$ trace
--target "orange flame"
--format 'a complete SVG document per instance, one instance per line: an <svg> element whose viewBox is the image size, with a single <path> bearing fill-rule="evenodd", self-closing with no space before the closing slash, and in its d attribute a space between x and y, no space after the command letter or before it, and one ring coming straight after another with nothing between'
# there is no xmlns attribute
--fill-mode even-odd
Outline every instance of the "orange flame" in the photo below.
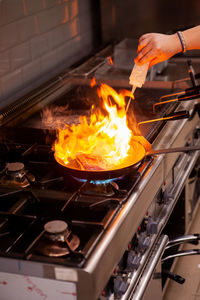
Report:
<svg viewBox="0 0 200 300"><path fill-rule="evenodd" d="M127 90L118 93L111 87L103 83L97 91L99 97L102 101L102 109L98 109L90 115L89 122L86 116L82 116L79 120L80 124L66 125L64 129L63 128L58 130L58 138L54 145L55 159L62 165L76 169L89 170L104 170L115 169L122 166L130 165L130 152L131 154L131 163L133 163L133 148L137 146L139 137L134 137L134 130L129 128L126 114L125 105L126 107L125 97L130 97L134 99L133 94ZM144 149L142 154L144 157L145 153L145 149ZM137 160L137 156L136 154L134 159Z"/></svg>
<svg viewBox="0 0 200 300"><path fill-rule="evenodd" d="M90 86L93 87L96 85L96 81L95 77L93 77L90 82Z"/></svg>
<svg viewBox="0 0 200 300"><path fill-rule="evenodd" d="M107 56L107 61L109 65L113 65L113 61L111 56L109 56L108 58Z"/></svg>

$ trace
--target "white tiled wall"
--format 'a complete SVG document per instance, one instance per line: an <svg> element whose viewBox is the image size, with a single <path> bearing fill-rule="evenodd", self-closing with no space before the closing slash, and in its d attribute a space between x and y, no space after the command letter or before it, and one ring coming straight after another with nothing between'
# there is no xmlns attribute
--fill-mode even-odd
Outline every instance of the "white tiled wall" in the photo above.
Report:
<svg viewBox="0 0 200 300"><path fill-rule="evenodd" d="M38 81L44 81L61 71L92 51L92 36L91 15L90 0L0 0L0 109L5 106L15 98L21 91L30 89L38 85Z"/></svg>

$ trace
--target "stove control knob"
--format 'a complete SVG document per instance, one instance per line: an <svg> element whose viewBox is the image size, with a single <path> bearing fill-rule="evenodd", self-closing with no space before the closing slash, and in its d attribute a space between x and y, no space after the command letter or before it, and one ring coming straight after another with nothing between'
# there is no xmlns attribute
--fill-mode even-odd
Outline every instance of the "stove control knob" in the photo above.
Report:
<svg viewBox="0 0 200 300"><path fill-rule="evenodd" d="M146 227L147 234L157 234L158 230L158 222L155 221L150 217L149 216Z"/></svg>
<svg viewBox="0 0 200 300"><path fill-rule="evenodd" d="M174 200L174 199L171 193L170 193L168 188L167 187L163 193L163 202L164 204L168 204L168 202Z"/></svg>
<svg viewBox="0 0 200 300"><path fill-rule="evenodd" d="M200 126L197 126L193 134L194 138L194 139L198 139L200 136Z"/></svg>
<svg viewBox="0 0 200 300"><path fill-rule="evenodd" d="M125 293L127 289L129 284L126 279L122 278L122 276L117 276L114 280L114 293L115 297L121 297L124 293L125 295Z"/></svg>
<svg viewBox="0 0 200 300"><path fill-rule="evenodd" d="M132 271L137 270L140 264L141 258L142 257L138 255L137 256L135 252L131 250L132 251L129 251L127 259L127 268L126 266L127 271Z"/></svg>
<svg viewBox="0 0 200 300"><path fill-rule="evenodd" d="M151 242L151 240L149 236L147 236L145 232L142 232L139 237L138 244L138 248L139 252L143 252L141 253L145 252L145 251L149 246Z"/></svg>

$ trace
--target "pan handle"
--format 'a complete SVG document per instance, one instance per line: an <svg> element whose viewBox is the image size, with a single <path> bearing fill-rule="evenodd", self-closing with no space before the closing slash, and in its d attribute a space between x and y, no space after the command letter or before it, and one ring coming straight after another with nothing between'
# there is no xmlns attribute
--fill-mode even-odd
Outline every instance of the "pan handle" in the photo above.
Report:
<svg viewBox="0 0 200 300"><path fill-rule="evenodd" d="M198 146L193 146L177 147L173 148L165 149L152 150L151 152L147 153L147 156L157 155L164 154L172 153L183 152L187 153L187 152L191 151L195 151L200 150L200 145L196 145Z"/></svg>

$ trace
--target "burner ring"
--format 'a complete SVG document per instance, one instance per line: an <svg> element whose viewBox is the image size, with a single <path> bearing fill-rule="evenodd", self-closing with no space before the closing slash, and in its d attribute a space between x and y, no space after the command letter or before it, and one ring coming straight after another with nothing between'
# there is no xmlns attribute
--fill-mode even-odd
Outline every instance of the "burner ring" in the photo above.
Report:
<svg viewBox="0 0 200 300"><path fill-rule="evenodd" d="M11 162L13 163L8 163L6 166L6 173L8 177L9 178L13 180L15 180L19 182L23 181L26 174L24 166L24 164L20 162Z"/></svg>
<svg viewBox="0 0 200 300"><path fill-rule="evenodd" d="M68 225L65 221L59 220L55 220L47 222L44 226L45 231L48 233L52 234L56 234L61 233L67 230L68 226Z"/></svg>
<svg viewBox="0 0 200 300"><path fill-rule="evenodd" d="M5 168L1 171L0 169L0 174L4 174L3 175L1 178L1 184L5 185L6 186L15 186L19 187L24 188L28 186L33 182L35 181L35 179L34 175L33 175L26 170L24 164L20 162L9 162L5 164Z"/></svg>
<svg viewBox="0 0 200 300"><path fill-rule="evenodd" d="M67 223L61 220L55 220L47 222L44 226L45 233L45 237L53 241L60 241L64 242L67 238L69 234L68 225Z"/></svg>
<svg viewBox="0 0 200 300"><path fill-rule="evenodd" d="M20 162L14 162L12 163L8 163L7 166L7 171L8 173L19 172L24 171L24 164Z"/></svg>
<svg viewBox="0 0 200 300"><path fill-rule="evenodd" d="M59 220L54 220L48 222L44 224L44 231L45 229L44 235L41 239L37 247L37 252L38 252L43 255L53 257L59 257L67 255L74 251L79 247L80 243L80 239L75 234L74 235L70 229L69 231L68 225L65 221Z"/></svg>

